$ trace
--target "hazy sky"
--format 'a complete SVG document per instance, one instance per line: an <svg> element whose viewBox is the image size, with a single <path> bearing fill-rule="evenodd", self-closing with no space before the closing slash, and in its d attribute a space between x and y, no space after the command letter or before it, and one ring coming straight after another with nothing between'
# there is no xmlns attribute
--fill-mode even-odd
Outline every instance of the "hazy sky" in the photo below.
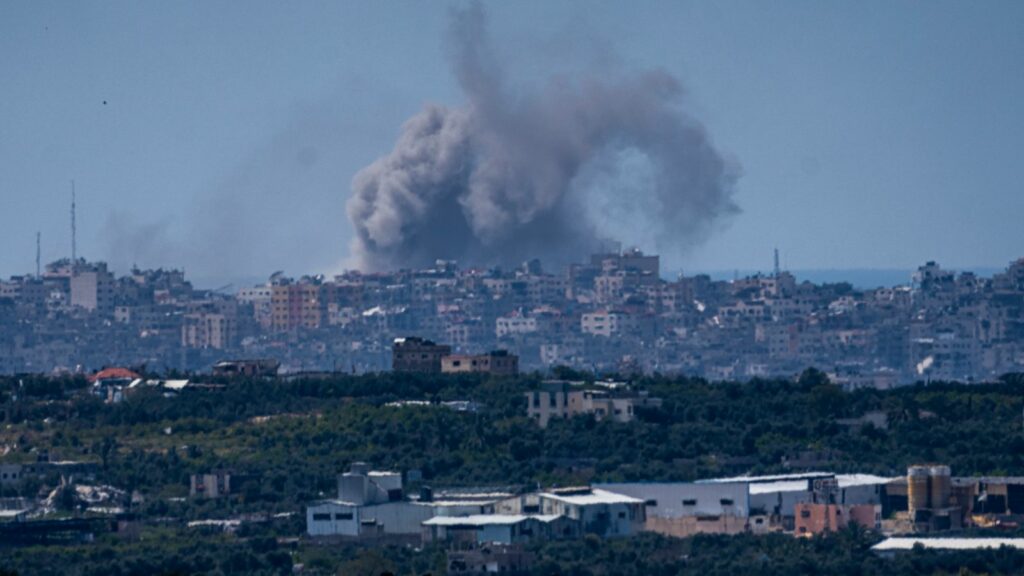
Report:
<svg viewBox="0 0 1024 576"><path fill-rule="evenodd" d="M448 6L440 2L79 2L7 1L0 8L0 276L33 271L36 230L41 231L44 262L68 254L70 180L78 185L78 253L91 259L109 259L120 272L130 265L184 267L191 277L211 279L336 271L347 258L351 229L343 209L355 171L392 149L402 123L429 102L457 105L461 97L441 48ZM688 269L769 268L774 245L790 268L908 268L932 258L951 266L1001 266L1024 254L1024 191L1020 182L1024 128L1024 2L487 2L494 45L518 81L530 85L561 71L609 66L666 69L685 83L684 109L704 123L719 149L743 167L735 200L743 211L675 265Z"/></svg>

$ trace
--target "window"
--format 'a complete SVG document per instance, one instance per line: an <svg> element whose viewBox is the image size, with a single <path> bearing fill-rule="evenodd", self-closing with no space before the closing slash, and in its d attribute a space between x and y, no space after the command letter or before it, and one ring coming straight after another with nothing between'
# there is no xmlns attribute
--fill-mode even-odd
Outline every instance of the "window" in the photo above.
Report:
<svg viewBox="0 0 1024 576"><path fill-rule="evenodd" d="M684 507L685 506L696 506L697 504L697 500L695 499L684 499L682 502Z"/></svg>
<svg viewBox="0 0 1024 576"><path fill-rule="evenodd" d="M331 521L331 514L327 513L313 513L313 520L318 522L323 521Z"/></svg>
<svg viewBox="0 0 1024 576"><path fill-rule="evenodd" d="M619 511L618 516L621 519L625 519L626 517L626 513L624 512L620 512Z"/></svg>
<svg viewBox="0 0 1024 576"><path fill-rule="evenodd" d="M656 507L659 505L658 504L657 500L651 499L645 501L645 506L650 507Z"/></svg>
<svg viewBox="0 0 1024 576"><path fill-rule="evenodd" d="M800 513L801 518L810 518L811 515L809 510L805 509L802 509Z"/></svg>
<svg viewBox="0 0 1024 576"><path fill-rule="evenodd" d="M732 499L722 498L724 499L720 499L720 505L723 506L730 506L734 505L734 501Z"/></svg>
<svg viewBox="0 0 1024 576"><path fill-rule="evenodd" d="M354 516L352 512L348 512L346 513L336 513L335 516L335 520L352 520Z"/></svg>

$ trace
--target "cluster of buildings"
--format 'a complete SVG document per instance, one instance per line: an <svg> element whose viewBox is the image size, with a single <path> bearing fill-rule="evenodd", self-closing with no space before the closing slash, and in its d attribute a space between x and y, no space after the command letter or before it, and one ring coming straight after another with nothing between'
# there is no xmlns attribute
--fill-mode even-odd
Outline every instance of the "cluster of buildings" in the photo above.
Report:
<svg viewBox="0 0 1024 576"><path fill-rule="evenodd" d="M1024 369L1024 258L990 278L946 270L931 261L918 269L907 285L859 291L849 285L800 282L784 270L720 282L703 275L663 279L659 257L634 251L596 255L559 273L548 273L534 260L512 270L461 268L454 262L439 261L429 269L288 278L278 272L262 285L240 289L196 290L179 270L136 270L118 278L101 263L63 260L49 264L42 273L0 280L0 373L90 370L109 365L146 365L156 369L205 370L222 358L273 358L284 373L310 371L379 372L391 368L424 371L515 373L564 366L601 372L660 372L702 376L714 380L795 375L808 366L818 366L847 387L889 387L916 380L980 380Z"/></svg>
<svg viewBox="0 0 1024 576"><path fill-rule="evenodd" d="M311 503L305 512L308 537L379 543L441 543L449 548L449 563L467 564L462 571L473 572L469 566L489 558L508 571L532 560L521 546L536 541L575 539L591 534L603 538L626 537L647 531L681 538L698 534L726 534L784 532L803 538L840 530L852 524L897 537L878 545L880 554L906 548L906 542L947 543L953 539L935 540L968 527L1016 529L1024 517L1024 478L953 478L947 465L910 466L906 476L888 478L871 475L812 472L770 476L745 476L688 482L643 482L607 483L576 487L526 490L513 487L488 487L433 490L425 486L419 476L373 470L359 462L338 478L338 498ZM408 494L406 480L420 487L417 494ZM971 547L971 539L960 538L960 548Z"/></svg>

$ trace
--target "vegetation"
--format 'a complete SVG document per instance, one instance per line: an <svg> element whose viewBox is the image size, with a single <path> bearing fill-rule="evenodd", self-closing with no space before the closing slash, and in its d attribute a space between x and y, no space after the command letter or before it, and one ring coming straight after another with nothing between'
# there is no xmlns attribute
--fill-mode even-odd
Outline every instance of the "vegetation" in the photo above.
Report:
<svg viewBox="0 0 1024 576"><path fill-rule="evenodd" d="M189 474L223 467L254 479L243 488L241 501L295 505L332 490L335 474L357 459L397 470L419 469L432 484L563 483L596 480L685 480L725 473L785 471L785 461L808 451L818 452L822 468L901 475L908 464L921 461L950 463L956 475L1021 473L1024 468L1024 387L1019 376L984 385L931 384L884 391L844 393L811 370L796 381L770 380L745 383L709 383L700 379L649 377L636 383L665 401L661 409L642 412L635 423L598 422L586 417L554 422L544 431L526 417L525 392L539 384L538 377L506 378L406 376L388 374L285 381L249 380L230 382L225 389L188 391L176 397L166 397L157 389L146 389L115 405L106 404L58 380L50 387L11 380L0 383L1 444L11 448L4 461L31 459L43 449L58 458L93 460L101 464L103 481L150 496L183 496ZM484 405L478 413L459 412L439 406L390 407L386 403L397 400L474 400ZM886 413L888 428L841 422L876 410Z"/></svg>
<svg viewBox="0 0 1024 576"><path fill-rule="evenodd" d="M931 552L920 549L881 559L868 550L879 538L861 530L851 528L836 534L812 538L795 538L786 534L725 536L703 535L681 540L648 533L628 539L604 540L589 536L581 540L536 544L529 549L537 559L530 573L540 576L633 576L668 575L731 576L739 573L753 576L828 575L873 576L916 574L927 575L1019 574L1024 562L1024 552L1006 548L987 551ZM301 564L306 574L336 574L348 576L412 576L445 574L445 551L436 547L417 548L397 547L368 548L350 544L324 546L302 542L282 545L272 538L258 536L236 537L154 528L135 540L121 540L109 536L91 544L8 549L0 557L0 575L23 574L74 576L148 574L285 575Z"/></svg>
<svg viewBox="0 0 1024 576"><path fill-rule="evenodd" d="M540 377L497 378L385 374L285 380L240 379L220 382L225 388L193 390L170 398L157 389L144 389L117 404L105 404L88 393L84 379L0 378L0 449L2 462L29 461L45 450L53 458L96 461L100 470L97 481L140 493L145 500L133 510L145 518L224 518L243 512L298 513L264 536L202 538L184 530L134 541L104 541L85 546L5 550L0 565L26 573L85 573L117 558L109 573L288 573L295 561L330 573L350 561L352 570L369 564L404 573L439 572L436 551L299 548L286 550L268 546L273 537L301 534L303 505L334 493L336 475L354 461L366 461L380 468L421 471L425 482L435 486L494 484L564 484L608 480L686 480L723 474L783 472L791 459L809 451L819 458L815 468L899 475L913 462L948 462L956 475L1024 475L1024 377L1012 375L989 385L929 384L884 391L843 392L817 371L808 371L795 381L769 380L740 383L710 383L700 379L651 376L635 383L665 401L660 409L642 411L634 423L597 422L588 417L554 421L544 430L527 418L525 393L539 385ZM1015 554L997 552L957 555L912 553L893 561L881 561L866 553L871 536L851 534L813 540L772 537L665 539L647 536L589 550L590 541L548 544L541 549L540 573L590 574L673 573L841 573L864 561L864 574L900 573L894 567L921 573L957 573L951 566L966 566L976 573L1003 573ZM241 481L233 497L207 501L186 500L189 474L231 469ZM483 405L478 412L459 412L439 405L395 407L386 404L398 400L473 400ZM41 482L3 489L2 496L34 496ZM850 422L873 411L886 414L887 427ZM228 558L236 552L253 564L236 564Z"/></svg>

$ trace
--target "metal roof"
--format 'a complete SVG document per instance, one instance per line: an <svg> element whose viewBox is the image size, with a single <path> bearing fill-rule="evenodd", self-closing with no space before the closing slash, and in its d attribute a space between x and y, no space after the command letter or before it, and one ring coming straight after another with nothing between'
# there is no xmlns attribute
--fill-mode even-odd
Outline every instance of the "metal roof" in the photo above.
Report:
<svg viewBox="0 0 1024 576"><path fill-rule="evenodd" d="M640 504L644 502L643 500L624 495L594 488L587 493L579 494L565 495L550 493L541 493L540 496L551 499L574 505L618 504L622 503L627 504Z"/></svg>
<svg viewBox="0 0 1024 576"><path fill-rule="evenodd" d="M1020 549L1024 549L1024 538L926 538L904 537L892 537L874 545L871 549L875 551L886 551L911 550L915 545L920 544L927 549L954 550L967 550L991 548L998 548L1004 546Z"/></svg>
<svg viewBox="0 0 1024 576"><path fill-rule="evenodd" d="M561 515L508 515L493 514L489 515L475 515L456 517L439 517L430 518L422 523L426 526L477 526L500 525L513 525L531 519L546 523L550 522L562 517Z"/></svg>

